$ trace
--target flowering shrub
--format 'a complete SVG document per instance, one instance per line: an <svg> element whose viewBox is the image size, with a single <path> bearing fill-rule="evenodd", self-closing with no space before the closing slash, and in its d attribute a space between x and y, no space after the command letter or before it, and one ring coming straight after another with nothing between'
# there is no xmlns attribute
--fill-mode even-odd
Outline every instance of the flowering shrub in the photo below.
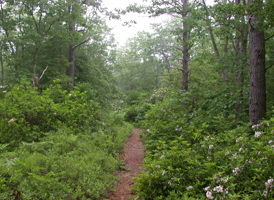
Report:
<svg viewBox="0 0 274 200"><path fill-rule="evenodd" d="M274 174L273 170L274 156L274 146L273 142L274 136L274 118L256 125L244 124L237 127L230 122L230 116L227 117L228 125L223 122L223 126L216 124L212 124L213 120L209 120L210 125L207 124L207 120L210 116L202 118L203 114L200 110L196 112L191 109L182 110L182 105L173 102L174 99L169 99L155 105L147 114L146 119L143 123L144 129L144 134L143 138L146 145L147 155L144 161L146 171L136 178L137 182L135 189L138 195L142 199L149 199L153 200L162 199L269 199L274 198L273 184ZM212 131L211 127L215 127Z"/></svg>
<svg viewBox="0 0 274 200"><path fill-rule="evenodd" d="M69 93L57 85L39 93L31 87L20 85L16 85L11 90L6 93L0 101L0 199L20 199L24 200L33 199L49 200L54 199L98 199L107 194L107 191L114 186L116 180L113 174L119 168L118 153L122 150L125 141L132 131L133 127L123 121L123 115L120 113L101 113L97 104L87 98L86 93L78 91L77 86L73 91Z"/></svg>
<svg viewBox="0 0 274 200"><path fill-rule="evenodd" d="M0 101L0 143L9 143L11 148L19 145L20 141L30 142L33 141L39 141L40 138L44 136L46 132L55 131L62 126L65 126L74 129L75 133L86 130L88 126L90 131L97 131L99 122L98 115L99 110L97 105L92 101L87 99L85 93L81 93L76 89L72 92L68 94L68 93L57 86L47 90L40 94L30 86L20 85L15 85Z"/></svg>

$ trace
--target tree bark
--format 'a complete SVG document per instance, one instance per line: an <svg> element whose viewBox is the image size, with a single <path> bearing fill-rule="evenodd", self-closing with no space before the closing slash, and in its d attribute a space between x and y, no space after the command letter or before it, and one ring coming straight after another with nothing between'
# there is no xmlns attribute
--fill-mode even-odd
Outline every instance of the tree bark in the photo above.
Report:
<svg viewBox="0 0 274 200"><path fill-rule="evenodd" d="M250 88L249 117L249 121L254 124L259 123L257 122L261 120L265 117L266 107L266 94L265 71L265 47L264 32L260 23L259 17L255 15L250 15L249 24L249 32L250 54ZM253 2L249 2L250 4L254 6Z"/></svg>
<svg viewBox="0 0 274 200"><path fill-rule="evenodd" d="M211 25L211 20L210 22L209 15L210 15L206 5L205 0L203 0L204 10L205 8L206 13L206 17L207 17L206 21L208 28L212 43L214 51L216 55L218 60L220 60L220 56L219 51L216 44L213 32Z"/></svg>
<svg viewBox="0 0 274 200"><path fill-rule="evenodd" d="M0 53L1 59L1 83L3 86L4 82L4 68L3 61L2 48Z"/></svg>
<svg viewBox="0 0 274 200"><path fill-rule="evenodd" d="M41 43L37 42L35 48L34 60L33 69L33 77L34 75L33 87L39 87L39 79L37 74L36 73L37 63L37 59L39 50L40 44Z"/></svg>
<svg viewBox="0 0 274 200"><path fill-rule="evenodd" d="M188 40L190 35L189 34L189 26L187 20L189 11L188 13L187 9L189 2L189 0L183 0L183 2L184 14L182 15L183 19L183 58L182 69L183 77L182 86L182 90L186 92L187 90L188 92L188 76L189 72L188 68L189 56L189 47Z"/></svg>
<svg viewBox="0 0 274 200"><path fill-rule="evenodd" d="M69 83L69 91L71 91L73 90L74 82L74 77L75 59L75 50L74 46L75 38L75 24L76 20L75 17L72 17L72 19L70 19L69 24L70 41L69 50L69 56L68 60L70 64L69 63L68 75L71 79L71 81ZM73 0L72 3L72 4L69 8L69 14L72 15L77 11L73 5L74 2L75 4L75 0Z"/></svg>
<svg viewBox="0 0 274 200"><path fill-rule="evenodd" d="M247 26L245 21L245 17L244 15L240 16L236 15L236 20L240 20L241 17L241 26L242 27L238 26L235 28L239 31L236 32L235 47L235 56L238 60L236 68L235 77L236 86L237 94L237 101L235 107L235 118L238 122L242 120L243 104L243 96L244 76L244 67L246 63L246 59L245 57L247 53L247 37L248 33ZM242 0L242 6L244 10L246 5L245 0ZM235 0L235 5L239 5L240 4L240 0Z"/></svg>

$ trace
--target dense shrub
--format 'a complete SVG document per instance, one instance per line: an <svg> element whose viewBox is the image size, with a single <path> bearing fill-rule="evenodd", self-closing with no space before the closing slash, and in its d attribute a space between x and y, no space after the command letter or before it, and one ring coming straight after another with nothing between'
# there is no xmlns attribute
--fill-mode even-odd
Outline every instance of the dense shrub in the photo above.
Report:
<svg viewBox="0 0 274 200"><path fill-rule="evenodd" d="M4 98L0 100L0 143L8 143L12 146L18 146L20 141L27 141L25 142L37 141L44 135L42 134L51 130L55 130L59 127L60 123L55 114L58 111L52 100L48 96L44 96L38 95L37 91L32 88L28 86L20 85L16 85L10 90L12 91L7 92Z"/></svg>
<svg viewBox="0 0 274 200"><path fill-rule="evenodd" d="M86 92L80 92L77 87L69 93L57 84L40 93L35 89L30 86L24 85L14 85L11 90L5 93L0 100L0 199L21 199L25 200L32 199L50 200L51 199L97 199L107 194L108 190L113 187L116 180L114 173L121 164L118 160L118 155L121 151L125 141L132 131L133 127L123 121L123 114L116 112L102 113L98 104L88 98Z"/></svg>
<svg viewBox="0 0 274 200"><path fill-rule="evenodd" d="M52 199L97 199L102 195L106 195L109 188L113 187L116 180L113 173L118 167L118 158L117 154L124 144L125 139L131 131L133 127L126 125L119 127L119 132L112 130L111 134L94 133L89 135L75 135L67 129L60 129L59 131L47 133L46 137L42 138L40 142L30 143L21 143L19 149L13 152L3 152L4 146L2 146L2 152L0 156L0 199L43 199L47 200Z"/></svg>
<svg viewBox="0 0 274 200"><path fill-rule="evenodd" d="M88 100L84 92L82 93L77 90L77 87L73 92L68 93L59 86L54 86L40 94L35 89L30 86L22 85L15 85L0 101L0 143L9 143L11 148L12 147L18 146L20 141L30 142L33 141L39 141L40 138L44 136L44 133L54 130L56 131L61 125L69 127L73 129L75 133L83 131L88 128L95 132L100 123L98 117L99 108L95 102Z"/></svg>
<svg viewBox="0 0 274 200"><path fill-rule="evenodd" d="M132 122L139 122L144 119L146 112L151 109L152 105L147 103L145 104L137 105L133 105L127 109L126 113L125 114L125 121Z"/></svg>
<svg viewBox="0 0 274 200"><path fill-rule="evenodd" d="M204 111L197 108L187 108L188 103L184 99L180 100L176 100L176 95L172 94L161 102L156 103L154 107L147 113L146 119L142 123L145 129L143 138L145 142L146 146L147 155L144 161L146 170L137 178L135 189L140 199L161 199L269 199L274 198L273 185L274 142L274 118L251 127L248 123L237 127L233 115L229 116L206 115Z"/></svg>

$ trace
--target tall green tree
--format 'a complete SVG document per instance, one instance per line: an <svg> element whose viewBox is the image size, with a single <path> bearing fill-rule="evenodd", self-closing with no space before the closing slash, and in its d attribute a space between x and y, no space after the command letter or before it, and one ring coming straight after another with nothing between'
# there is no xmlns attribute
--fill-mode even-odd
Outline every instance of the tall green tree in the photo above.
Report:
<svg viewBox="0 0 274 200"><path fill-rule="evenodd" d="M249 33L250 65L250 97L249 118L250 122L254 124L259 123L257 122L265 117L266 109L266 94L265 71L265 39L263 27L261 20L257 13L250 13L249 24ZM263 1L257 0L249 0L249 6L255 7L261 11L263 6Z"/></svg>
<svg viewBox="0 0 274 200"><path fill-rule="evenodd" d="M70 38L69 51L68 62L69 60L68 76L71 78L69 90L73 90L74 81L75 61L75 52L77 48L93 39L98 40L98 34L100 38L100 24L101 18L100 13L102 10L101 6L102 0L70 0L68 7L68 29Z"/></svg>

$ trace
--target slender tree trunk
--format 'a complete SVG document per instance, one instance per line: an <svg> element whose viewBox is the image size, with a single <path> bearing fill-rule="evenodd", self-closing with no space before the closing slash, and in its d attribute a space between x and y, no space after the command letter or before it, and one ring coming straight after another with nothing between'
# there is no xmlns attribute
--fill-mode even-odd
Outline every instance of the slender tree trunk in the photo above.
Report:
<svg viewBox="0 0 274 200"><path fill-rule="evenodd" d="M36 73L37 63L37 59L39 50L40 44L41 43L37 42L35 48L36 48L35 51L34 57L33 72L34 79L33 86L35 87L39 87L39 79L37 74Z"/></svg>
<svg viewBox="0 0 274 200"><path fill-rule="evenodd" d="M1 85L5 84L4 83L4 68L3 61L2 48L0 53L1 59Z"/></svg>
<svg viewBox="0 0 274 200"><path fill-rule="evenodd" d="M236 34L235 45L236 51L235 55L238 61L237 63L235 77L237 94L237 101L235 107L235 118L238 122L242 120L243 104L243 96L244 76L244 67L246 64L246 59L245 57L247 53L247 36L248 34L244 15L240 16L237 16L236 15L236 20L240 20L241 16L241 27L237 25L237 30L240 30L240 34L238 31ZM242 6L244 10L246 5L245 0L242 0ZM235 5L239 5L240 4L240 0L235 0Z"/></svg>
<svg viewBox="0 0 274 200"><path fill-rule="evenodd" d="M188 14L189 12L187 11L189 2L189 0L183 0L184 13L182 17L183 17L183 60L182 67L183 79L182 90L184 91L188 91L188 78L189 72L188 68L189 56L189 46L188 42L189 38L189 26L187 21L188 19Z"/></svg>
<svg viewBox="0 0 274 200"><path fill-rule="evenodd" d="M257 122L261 120L265 117L266 107L266 95L265 72L265 47L264 32L260 23L259 17L255 15L250 15L249 24L249 32L250 54L250 90L249 117L249 121L254 124L259 123ZM248 3L254 6L252 0ZM256 5L257 8L262 5Z"/></svg>
<svg viewBox="0 0 274 200"><path fill-rule="evenodd" d="M225 65L224 69L221 70L221 74L224 79L224 85L228 86L228 64L227 66L228 60L228 40L229 40L228 36L226 36L226 40L224 48L225 58L225 62L224 67Z"/></svg>
<svg viewBox="0 0 274 200"><path fill-rule="evenodd" d="M209 18L209 12L207 8L207 4L206 6L205 0L203 0L204 10L205 8L206 14L206 19L207 17L206 21L208 28L212 43L214 51L216 55L218 60L220 60L220 56L215 40L212 28L211 26L211 22Z"/></svg>
<svg viewBox="0 0 274 200"><path fill-rule="evenodd" d="M68 60L70 64L69 63L68 75L71 79L70 83L69 84L69 90L71 91L73 90L74 82L74 77L75 59L75 49L74 45L75 39L74 33L75 35L75 22L76 20L74 16L71 20L70 18L69 27L70 39L69 52L69 56ZM69 13L70 15L74 13L76 10L72 4L69 9ZM75 2L74 0L71 2Z"/></svg>

